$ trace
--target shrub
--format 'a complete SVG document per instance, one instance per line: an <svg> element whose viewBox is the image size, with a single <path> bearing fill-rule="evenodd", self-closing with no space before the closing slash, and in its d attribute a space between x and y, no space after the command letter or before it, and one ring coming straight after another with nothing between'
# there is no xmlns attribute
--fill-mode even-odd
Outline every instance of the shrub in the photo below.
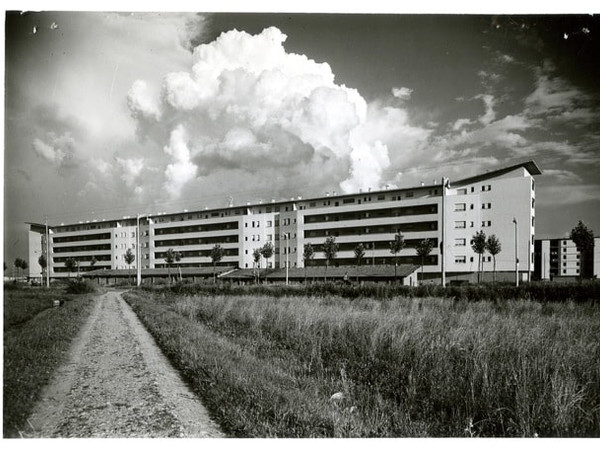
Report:
<svg viewBox="0 0 600 450"><path fill-rule="evenodd" d="M70 294L80 294L95 293L96 289L95 285L89 281L82 279L77 279L73 281L70 281L65 291Z"/></svg>

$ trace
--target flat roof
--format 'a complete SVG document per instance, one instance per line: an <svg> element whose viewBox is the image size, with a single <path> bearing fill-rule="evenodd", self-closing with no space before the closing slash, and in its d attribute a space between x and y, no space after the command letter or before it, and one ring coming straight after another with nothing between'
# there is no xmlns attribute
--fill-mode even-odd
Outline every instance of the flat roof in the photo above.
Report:
<svg viewBox="0 0 600 450"><path fill-rule="evenodd" d="M474 183L499 176L510 172L521 167L526 169L531 175L541 175L542 171L532 159L528 161L506 167L491 171L482 174L459 180L452 182L452 185L456 186L460 186Z"/></svg>
<svg viewBox="0 0 600 450"><path fill-rule="evenodd" d="M302 198L295 198L287 200L283 200L267 203L255 203L243 205L235 205L224 207L208 209L200 209L160 214L146 214L139 216L143 218L149 217L152 218L177 216L182 214L205 213L212 213L222 211L229 211L242 208L271 207L300 202L306 202L327 200L332 198L341 199L353 197L361 195L375 195L394 192L408 191L418 189L428 189L442 186L442 180L439 184L418 185L409 187L373 190L365 192L359 192L343 194L328 195L316 197ZM474 176L451 182L452 185L457 186L474 183L505 174L521 167L525 168L531 175L541 175L542 171L533 160L530 160ZM123 218L115 218L104 220L89 221L89 224L100 224L130 220L136 220L136 215ZM73 222L68 224L51 226L51 228L56 228L88 224L84 223Z"/></svg>

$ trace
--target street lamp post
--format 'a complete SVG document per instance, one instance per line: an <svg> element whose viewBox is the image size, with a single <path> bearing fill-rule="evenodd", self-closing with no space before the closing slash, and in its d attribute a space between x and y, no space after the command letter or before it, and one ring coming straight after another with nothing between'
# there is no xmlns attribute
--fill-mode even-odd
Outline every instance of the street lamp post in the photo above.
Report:
<svg viewBox="0 0 600 450"><path fill-rule="evenodd" d="M138 214L137 216L136 239L136 256L137 264L136 268L137 280L137 284L138 288L141 284L141 262L140 257L141 259L140 242L140 218L144 217L149 219L149 214L142 215Z"/></svg>
<svg viewBox="0 0 600 450"><path fill-rule="evenodd" d="M47 216L45 217L46 239L45 237L46 254L46 287L49 288L50 286L50 280L49 276L50 264L49 243L49 232Z"/></svg>
<svg viewBox="0 0 600 450"><path fill-rule="evenodd" d="M285 252L286 256L286 280L285 284L288 285L289 281L289 232L282 233L285 238L286 242Z"/></svg>
<svg viewBox="0 0 600 450"><path fill-rule="evenodd" d="M517 219L513 217L514 228L515 242L515 281L517 288L519 285L519 274L518 269L519 265L518 250L518 224Z"/></svg>

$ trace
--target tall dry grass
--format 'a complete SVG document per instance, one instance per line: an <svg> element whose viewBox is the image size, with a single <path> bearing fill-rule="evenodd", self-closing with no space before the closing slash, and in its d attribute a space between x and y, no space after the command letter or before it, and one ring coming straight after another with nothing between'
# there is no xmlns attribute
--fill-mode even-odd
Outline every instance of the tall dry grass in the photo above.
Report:
<svg viewBox="0 0 600 450"><path fill-rule="evenodd" d="M202 396L218 421L235 436L335 436L339 437L450 436L598 436L600 432L600 342L600 311L588 304L543 304L526 301L480 302L452 301L434 298L380 300L306 297L278 298L259 296L174 297L143 294L129 296L129 301L161 345ZM329 399L339 391L341 400Z"/></svg>

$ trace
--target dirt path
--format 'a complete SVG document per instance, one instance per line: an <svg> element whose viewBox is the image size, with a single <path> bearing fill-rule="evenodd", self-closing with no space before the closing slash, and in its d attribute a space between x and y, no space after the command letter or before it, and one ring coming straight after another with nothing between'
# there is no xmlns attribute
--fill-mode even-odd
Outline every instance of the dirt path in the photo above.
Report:
<svg viewBox="0 0 600 450"><path fill-rule="evenodd" d="M71 351L69 362L59 369L53 382L48 386L28 422L30 428L23 434L28 437L223 437L222 433L211 420L200 402L181 380L130 308L117 292L109 292L99 297L93 311Z"/></svg>

